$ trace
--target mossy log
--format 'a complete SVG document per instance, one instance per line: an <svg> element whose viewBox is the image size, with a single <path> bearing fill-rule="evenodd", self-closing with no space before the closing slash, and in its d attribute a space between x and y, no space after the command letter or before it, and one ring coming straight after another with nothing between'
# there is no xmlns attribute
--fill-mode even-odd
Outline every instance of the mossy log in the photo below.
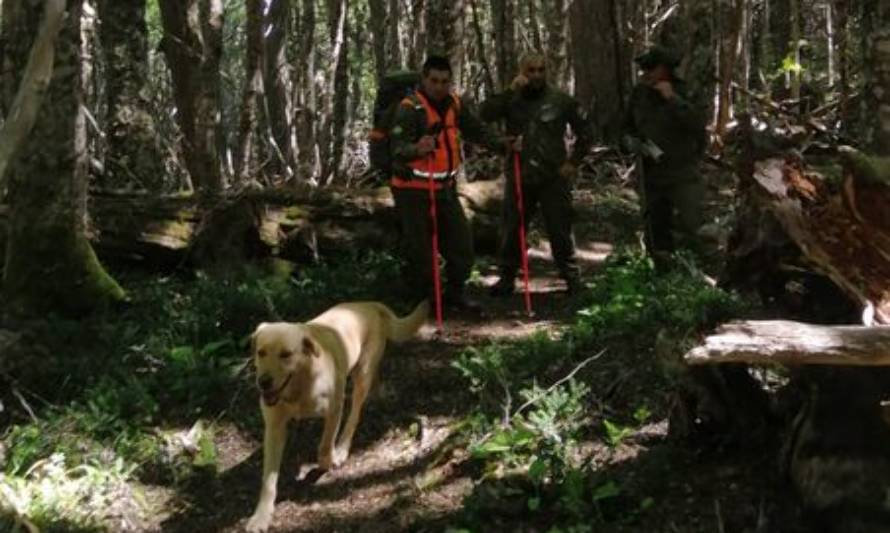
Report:
<svg viewBox="0 0 890 533"><path fill-rule="evenodd" d="M127 260L162 268L189 265L203 266L232 264L252 259L272 256L300 263L312 262L327 255L359 249L396 251L399 241L399 231L388 187L373 189L301 189L275 190L249 189L219 197L202 205L196 197L189 195L155 197L133 193L93 192L89 197L90 240L103 260ZM477 251L493 252L496 248L502 189L502 180L465 183L460 185L461 197L472 225ZM2 261L9 208L0 204L0 265Z"/></svg>

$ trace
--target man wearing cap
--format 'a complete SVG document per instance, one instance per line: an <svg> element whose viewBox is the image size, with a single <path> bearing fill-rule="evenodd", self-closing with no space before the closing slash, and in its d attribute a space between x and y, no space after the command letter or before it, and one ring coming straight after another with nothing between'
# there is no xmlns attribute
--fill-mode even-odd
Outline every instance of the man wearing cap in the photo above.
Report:
<svg viewBox="0 0 890 533"><path fill-rule="evenodd" d="M579 164L593 142L592 128L583 109L575 99L547 83L545 56L539 53L528 53L520 61L520 71L507 90L490 98L481 105L480 114L484 121L505 121L507 135L521 137L520 171L526 226L539 205L555 262L570 294L580 289L579 270L575 260L575 246L572 232L573 212L571 188ZM515 192L513 157L508 159L504 202L499 264L500 277L490 290L493 296L506 296L514 293L516 276L521 260L519 237L520 217ZM567 127L571 129L576 138L571 157L567 153L565 139Z"/></svg>
<svg viewBox="0 0 890 533"><path fill-rule="evenodd" d="M654 46L635 59L643 74L631 93L625 124L624 145L641 156L642 163L639 172L643 202L642 206L646 247L659 267L664 267L666 260L675 249L674 231L680 235L683 247L697 248L696 234L701 224L701 205L704 189L698 165L706 147L706 118L702 108L687 99L685 83L673 73L680 59L662 46Z"/></svg>

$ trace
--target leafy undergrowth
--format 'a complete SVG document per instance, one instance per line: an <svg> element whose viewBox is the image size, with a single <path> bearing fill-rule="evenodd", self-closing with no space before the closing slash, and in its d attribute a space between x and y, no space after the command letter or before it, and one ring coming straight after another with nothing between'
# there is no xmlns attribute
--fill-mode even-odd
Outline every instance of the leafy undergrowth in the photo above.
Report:
<svg viewBox="0 0 890 533"><path fill-rule="evenodd" d="M464 511L452 524L451 531L470 532L519 530L577 533L639 527L646 516L658 512L659 503L651 493L632 490L627 482L603 467L621 459L624 441L644 435L647 428L668 417L668 399L682 377L681 356L704 331L725 320L743 315L749 306L736 296L708 286L694 268L678 268L666 275L656 275L649 259L633 254L617 254L590 283L576 322L560 334L540 334L515 342L499 342L466 349L454 363L479 401L479 409L468 417L463 436L476 468L474 491L466 498ZM622 390L622 382L644 384L643 390ZM638 374L631 379L622 378L622 369ZM680 264L693 264L681 258Z"/></svg>
<svg viewBox="0 0 890 533"><path fill-rule="evenodd" d="M232 418L253 428L262 427L249 389L251 368L245 356L247 337L259 321L307 319L335 302L359 298L390 300L398 264L389 255L373 254L297 272L255 267L230 277L124 279L133 300L126 309L81 321L56 318L14 326L22 333L5 356L19 362L9 379L10 393L0 398L23 416L0 421L5 429L0 442L0 530L28 530L29 525L48 531L137 530L150 506L139 487L149 484L176 487L213 478L218 458L213 435L220 419ZM0 410L0 416L9 416L13 410Z"/></svg>

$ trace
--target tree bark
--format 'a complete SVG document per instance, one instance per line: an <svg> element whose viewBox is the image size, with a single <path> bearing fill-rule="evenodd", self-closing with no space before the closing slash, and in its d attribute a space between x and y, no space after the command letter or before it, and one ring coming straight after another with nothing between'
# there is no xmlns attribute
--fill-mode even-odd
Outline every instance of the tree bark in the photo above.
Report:
<svg viewBox="0 0 890 533"><path fill-rule="evenodd" d="M5 302L8 310L26 314L43 314L49 312L77 313L86 312L125 299L124 291L103 269L87 239L85 210L87 190L85 135L85 120L82 103L81 56L81 1L70 0L66 3L68 16L59 36L56 48L55 66L46 96L41 105L32 134L22 149L21 155L11 168L9 224L3 283ZM30 14L20 21L24 35L31 36L10 44L13 55L26 57L33 36L38 33L33 11L42 12L41 8L23 7Z"/></svg>
<svg viewBox="0 0 890 533"><path fill-rule="evenodd" d="M259 106L263 99L264 88L262 64L263 56L263 0L246 0L246 36L245 59L246 83L242 94L238 138L238 147L236 151L236 176L241 181L246 181L255 166L255 143L256 135L259 125Z"/></svg>
<svg viewBox="0 0 890 533"><path fill-rule="evenodd" d="M314 0L303 0L303 4L299 56L305 59L304 72L301 77L302 85L300 92L300 100L296 110L297 140L299 151L299 163L297 175L301 180L311 180L319 174L319 163L317 149L318 133L317 118L319 114L318 98L316 84L316 55L315 36L316 12Z"/></svg>
<svg viewBox="0 0 890 533"><path fill-rule="evenodd" d="M870 19L872 29L867 38L865 50L864 79L864 113L866 129L866 144L873 153L880 155L890 155L890 0L876 0L873 4L874 10Z"/></svg>
<svg viewBox="0 0 890 533"><path fill-rule="evenodd" d="M494 43L496 56L497 74L497 81L500 88L505 88L517 73L516 38L515 17L513 0L490 0L493 27L494 31Z"/></svg>
<svg viewBox="0 0 890 533"><path fill-rule="evenodd" d="M390 66L387 56L388 35L387 30L387 5L386 0L369 0L371 34L373 42L374 63L377 80L382 80Z"/></svg>
<svg viewBox="0 0 890 533"><path fill-rule="evenodd" d="M267 35L265 39L263 70L265 89L267 113L271 130L271 138L274 143L269 169L272 174L291 176L294 164L294 149L291 140L291 124L292 108L288 92L290 67L287 59L285 43L287 34L290 30L290 11L287 0L272 0L268 8L265 24Z"/></svg>
<svg viewBox="0 0 890 533"><path fill-rule="evenodd" d="M566 39L566 23L567 13L565 0L543 0L547 29L547 44L546 55L549 61L548 67L550 71L549 77L560 86L564 87L568 86L568 76Z"/></svg>
<svg viewBox="0 0 890 533"><path fill-rule="evenodd" d="M348 85L348 53L349 43L347 38L348 24L348 0L327 0L327 10L331 60L327 75L326 89L323 97L325 114L318 140L321 163L320 183L327 183L334 179L338 173L342 162L346 104Z"/></svg>
<svg viewBox="0 0 890 533"><path fill-rule="evenodd" d="M624 47L615 11L615 0L577 0L571 4L570 13L571 44L575 77L575 95L584 107L592 111L591 116L599 135L608 140L617 140L620 134L625 104L630 84L627 53Z"/></svg>
<svg viewBox="0 0 890 533"><path fill-rule="evenodd" d="M463 57L462 48L463 37L462 32L462 21L464 6L464 0L427 0L426 19L425 25L429 30L426 40L426 55L435 54L443 55L450 59L452 68L452 79L458 81L462 79L462 61Z"/></svg>
<svg viewBox="0 0 890 533"><path fill-rule="evenodd" d="M28 137L35 123L52 76L55 54L56 40L61 27L65 11L65 0L54 0L46 3L46 8L37 36L31 49L15 96L8 104L4 103L3 108L11 111L0 129L0 198L5 197L6 185L6 170Z"/></svg>
<svg viewBox="0 0 890 533"><path fill-rule="evenodd" d="M482 64L483 78L486 94L491 95L495 93L495 83L494 78L486 50L485 42L479 18L478 6L476 0L469 0L473 27L476 42L478 61Z"/></svg>
<svg viewBox="0 0 890 533"><path fill-rule="evenodd" d="M778 320L737 322L721 326L716 333L707 337L702 345L689 351L684 358L688 364L715 364L732 363L800 365L890 366L890 328L857 326L823 326Z"/></svg>
<svg viewBox="0 0 890 533"><path fill-rule="evenodd" d="M217 141L219 124L221 83L220 64L222 49L223 6L222 0L159 0L164 36L162 45L172 77L177 122L183 137L182 153L193 184L203 195L212 196L218 194L223 188L223 177L221 171Z"/></svg>

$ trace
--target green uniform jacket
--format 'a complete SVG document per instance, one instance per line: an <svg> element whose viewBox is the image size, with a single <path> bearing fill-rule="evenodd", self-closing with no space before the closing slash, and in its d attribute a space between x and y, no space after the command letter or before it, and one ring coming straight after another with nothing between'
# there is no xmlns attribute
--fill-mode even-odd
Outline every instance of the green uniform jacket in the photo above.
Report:
<svg viewBox="0 0 890 533"><path fill-rule="evenodd" d="M427 122L426 113L421 103L416 101L414 107L408 107L400 104L394 118L391 135L394 175L406 178L412 177L412 171L406 164L419 158L415 144L421 137L427 133ZM459 131L459 139L464 139L497 151L503 151L502 137L495 132L467 109L466 105L462 101L457 118L457 123ZM449 96L447 106L455 105L454 99ZM447 108L443 107L439 112L444 117Z"/></svg>
<svg viewBox="0 0 890 533"><path fill-rule="evenodd" d="M648 139L655 143L664 153L658 163L647 161L646 170L648 179L666 178L675 173L682 173L699 163L706 146L706 118L701 106L696 105L686 98L685 84L679 78L672 81L676 96L670 100L665 100L655 89L643 84L636 85L631 93L625 124L625 134L641 140Z"/></svg>
<svg viewBox="0 0 890 533"><path fill-rule="evenodd" d="M565 140L566 126L570 126L576 138L570 162L578 165L593 143L592 127L579 103L570 95L548 86L541 92L532 96L520 91L507 90L490 98L481 105L480 114L483 120L491 122L504 120L508 135L523 135L523 145L521 156L523 180L529 182L550 179L557 175L560 167L567 159Z"/></svg>

